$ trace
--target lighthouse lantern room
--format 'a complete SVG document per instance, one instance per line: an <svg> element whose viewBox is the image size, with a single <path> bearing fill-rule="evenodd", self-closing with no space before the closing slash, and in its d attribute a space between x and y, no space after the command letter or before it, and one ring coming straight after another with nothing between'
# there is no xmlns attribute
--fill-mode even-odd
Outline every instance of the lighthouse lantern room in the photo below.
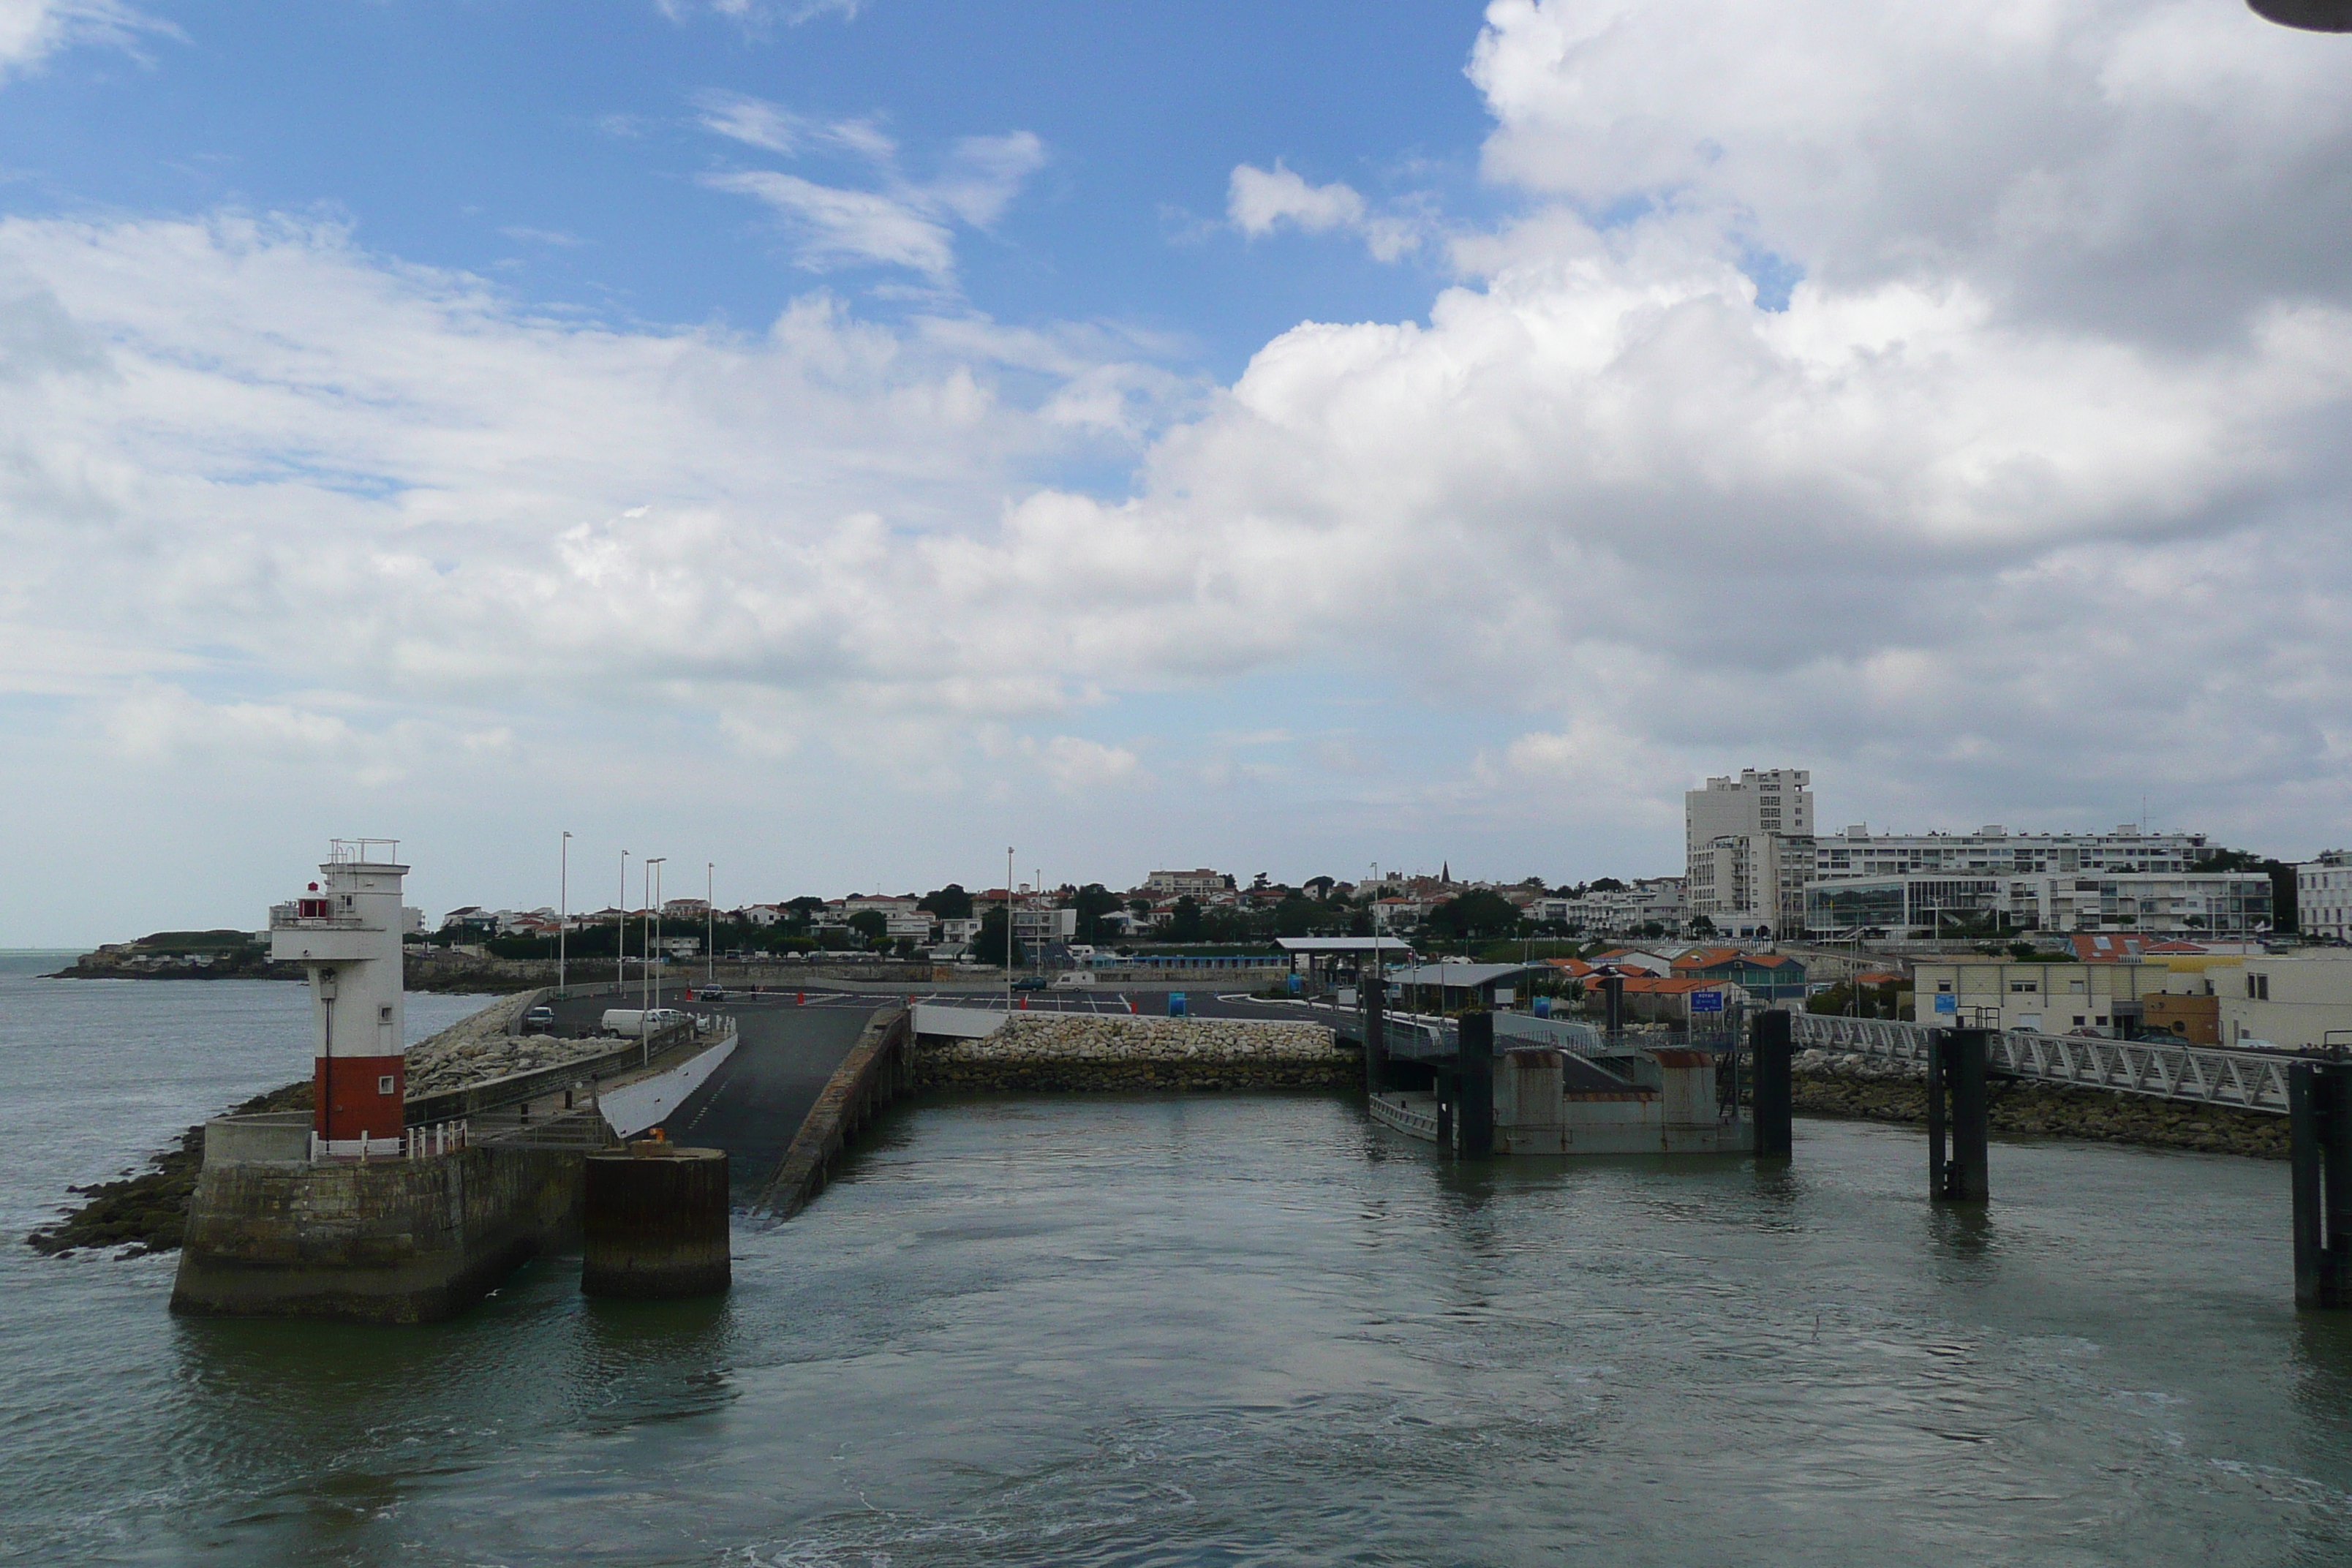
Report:
<svg viewBox="0 0 2352 1568"><path fill-rule="evenodd" d="M311 998L314 1051L314 1130L330 1155L398 1152L404 1132L404 1016L402 940L402 880L409 868L397 862L397 840L338 838L331 843L331 858L301 895L270 910L271 958L306 965Z"/></svg>

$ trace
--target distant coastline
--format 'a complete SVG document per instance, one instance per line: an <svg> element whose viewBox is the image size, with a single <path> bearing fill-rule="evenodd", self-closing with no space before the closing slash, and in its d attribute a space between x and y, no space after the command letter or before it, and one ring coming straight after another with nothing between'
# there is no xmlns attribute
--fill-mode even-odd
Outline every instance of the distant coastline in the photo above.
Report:
<svg viewBox="0 0 2352 1568"><path fill-rule="evenodd" d="M302 982L307 976L303 964L270 961L267 943L249 931L219 931L157 932L134 942L103 944L44 974L41 978L78 980L261 980ZM536 988L552 983L555 964L448 953L446 950L411 950L405 954L404 984L408 991L469 994L502 994ZM27 950L28 954L66 956L69 950Z"/></svg>

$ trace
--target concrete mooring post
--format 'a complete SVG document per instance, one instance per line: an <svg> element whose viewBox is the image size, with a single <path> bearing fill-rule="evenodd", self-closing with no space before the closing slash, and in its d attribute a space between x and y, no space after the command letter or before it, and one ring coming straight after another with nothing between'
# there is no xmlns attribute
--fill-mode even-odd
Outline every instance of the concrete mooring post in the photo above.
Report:
<svg viewBox="0 0 2352 1568"><path fill-rule="evenodd" d="M2352 1061L2298 1062L2289 1070L2294 1249L2296 1304L2299 1308L2338 1309L2352 1307Z"/></svg>
<svg viewBox="0 0 2352 1568"><path fill-rule="evenodd" d="M1360 984L1363 993L1365 1089L1369 1095L1378 1095L1387 1085L1387 1058L1384 997L1385 981L1377 974L1360 976Z"/></svg>
<svg viewBox="0 0 2352 1568"><path fill-rule="evenodd" d="M1494 1016L1488 1012L1465 1013L1458 1021L1460 1089L1459 1100L1460 1152L1465 1158L1486 1158L1494 1152Z"/></svg>
<svg viewBox="0 0 2352 1568"><path fill-rule="evenodd" d="M1977 1028L1951 1028L1931 1032L1927 1063L1927 1102L1929 1147L1930 1196L1937 1201L1981 1202L1989 1200L1989 1136L1988 1088L1990 1044L1989 1032Z"/></svg>
<svg viewBox="0 0 2352 1568"><path fill-rule="evenodd" d="M1785 1158L1792 1156L1792 1021L1789 1013L1776 1008L1759 1014L1752 1021L1752 1112L1755 1129L1755 1151L1758 1156Z"/></svg>
<svg viewBox="0 0 2352 1568"><path fill-rule="evenodd" d="M729 1161L724 1152L639 1141L624 1152L592 1154L585 1162L583 1292L592 1296L645 1299L685 1298L724 1292L730 1285Z"/></svg>

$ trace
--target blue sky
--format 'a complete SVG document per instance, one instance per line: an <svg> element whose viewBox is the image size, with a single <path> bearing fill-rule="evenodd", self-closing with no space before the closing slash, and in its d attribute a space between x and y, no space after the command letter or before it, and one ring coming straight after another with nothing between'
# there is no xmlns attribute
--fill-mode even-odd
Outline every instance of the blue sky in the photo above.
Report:
<svg viewBox="0 0 2352 1568"><path fill-rule="evenodd" d="M473 270L530 301L620 321L764 323L821 276L881 320L914 308L971 310L1009 324L1093 320L1148 332L1174 363L1229 380L1264 342L1300 319L1394 320L1424 310L1445 259L1432 253L1396 265L1293 235L1248 239L1223 225L1230 171L1279 160L1316 183L1343 179L1376 198L1424 200L1475 220L1496 206L1475 168L1487 118L1464 69L1480 8L1461 4L1385 6L1375 28L1351 5L982 6L889 3L761 20L635 5L329 3L160 6L136 53L79 49L0 96L9 211L323 210L347 218L365 246L423 265ZM903 268L803 265L777 225L750 201L697 184L709 174L774 167L850 186L876 184L870 159L819 142L798 156L775 155L711 133L701 107L716 94L748 95L817 122L863 121L896 143L908 179L934 174L962 138L1030 132L1042 141L1045 164L986 231L962 235L954 290L909 302Z"/></svg>
<svg viewBox="0 0 2352 1568"><path fill-rule="evenodd" d="M553 843L719 861L744 898L984 879L1008 841L1052 877L1129 883L1160 863L1347 877L1370 863L1563 881L1678 869L1681 791L1742 765L1812 768L1824 822L2056 829L2150 818L2291 857L2349 839L2352 339L2342 40L2284 33L2220 0L2022 0L1992 16L1913 0L1516 0L1389 7L501 3L188 6L136 0L0 0L0 768L3 944L254 918L333 834L403 837L425 904L545 902Z"/></svg>

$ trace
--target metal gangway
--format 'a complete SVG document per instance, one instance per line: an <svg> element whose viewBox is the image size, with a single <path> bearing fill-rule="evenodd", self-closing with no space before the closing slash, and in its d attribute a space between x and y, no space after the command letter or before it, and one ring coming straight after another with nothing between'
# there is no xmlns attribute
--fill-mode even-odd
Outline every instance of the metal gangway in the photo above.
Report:
<svg viewBox="0 0 2352 1568"><path fill-rule="evenodd" d="M1995 1075L2278 1114L2289 1112L2288 1075L2296 1057L2141 1039L2135 1041L2014 1030L1990 1032L1990 1068ZM1792 1020L1796 1046L1858 1053L1924 1068L1932 1028L1916 1023L1861 1019L1799 1013Z"/></svg>

